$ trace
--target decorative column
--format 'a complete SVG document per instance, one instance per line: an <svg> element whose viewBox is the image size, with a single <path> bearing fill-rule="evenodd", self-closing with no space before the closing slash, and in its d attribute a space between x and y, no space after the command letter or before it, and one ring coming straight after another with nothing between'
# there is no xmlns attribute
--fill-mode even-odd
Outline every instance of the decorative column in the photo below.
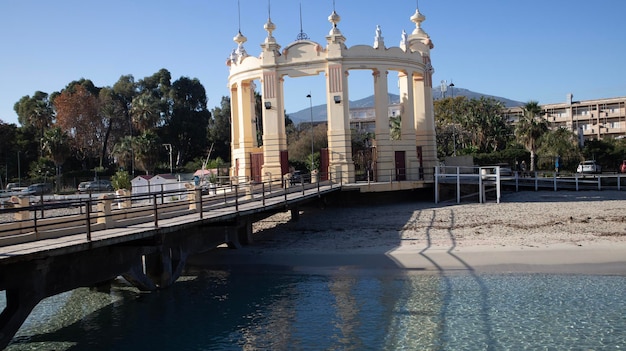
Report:
<svg viewBox="0 0 626 351"><path fill-rule="evenodd" d="M375 112L375 143L377 155L376 160L376 181L387 180L393 173L395 168L394 149L391 139L390 131L388 82L387 78L388 74L387 70L375 69L372 74L374 82Z"/></svg>
<svg viewBox="0 0 626 351"><path fill-rule="evenodd" d="M254 132L254 125L253 121L254 115L254 95L250 82L240 82L235 95L237 99L231 100L231 113L233 120L233 125L237 124L237 128L233 128L232 160L234 164L231 169L231 175L239 177L251 177L251 163L250 156L256 144L256 136Z"/></svg>
<svg viewBox="0 0 626 351"><path fill-rule="evenodd" d="M277 93L282 90L282 85L278 78L275 70L267 70L263 72L262 88L263 130L263 151L264 163L262 169L262 176L264 181L269 181L270 179L280 179L281 175L280 151L286 149L284 130L284 109L282 105L282 99L279 99Z"/></svg>
<svg viewBox="0 0 626 351"><path fill-rule="evenodd" d="M422 147L422 158L424 170L426 175L432 174L427 169L433 169L437 164L437 154L433 112L432 88L429 83L431 79L428 72L425 80L423 77L416 77L415 81L415 96L416 100L415 109L416 118L415 122L416 136L416 145Z"/></svg>
<svg viewBox="0 0 626 351"><path fill-rule="evenodd" d="M399 149L405 151L406 161L406 172L407 180L419 180L419 167L421 166L417 157L415 116L416 112L420 108L415 97L414 81L412 72L399 72L399 80L401 112L401 141L398 146Z"/></svg>
<svg viewBox="0 0 626 351"><path fill-rule="evenodd" d="M349 108L347 86L347 78L342 69L341 64L333 64L328 66L326 81L327 89L327 98L328 130L329 166L331 175L331 179L336 180L341 177L342 182L354 182L355 178L354 164L351 158L352 154L351 143L351 132L349 124Z"/></svg>
<svg viewBox="0 0 626 351"><path fill-rule="evenodd" d="M338 181L340 176L342 182L348 183L355 181L355 171L352 159L351 138L351 132L349 124L349 102L347 74L343 70L342 61L345 48L345 38L337 27L341 17L334 11L327 19L334 25L327 36L327 54L328 64L326 73L328 126L329 167L331 179Z"/></svg>
<svg viewBox="0 0 626 351"><path fill-rule="evenodd" d="M230 177L237 177L239 172L238 171L238 157L239 159L238 148L240 143L239 139L240 133L239 131L240 127L240 122L238 110L239 105L238 100L238 95L239 85L240 84L236 83L231 86L230 97L231 97L230 102L231 114L230 118L231 128L231 158L232 162L230 172Z"/></svg>
<svg viewBox="0 0 626 351"><path fill-rule="evenodd" d="M432 75L434 71L430 59L430 50L435 46L428 35L421 27L421 23L427 18L416 9L415 13L410 19L415 24L415 28L410 36L405 40L407 45L411 51L419 53L422 57L423 69L422 77L414 76L413 81L415 101L415 119L416 141L417 146L422 148L422 156L424 172L427 177L426 180L432 180L432 170L438 164L434 120L434 112L432 92Z"/></svg>
<svg viewBox="0 0 626 351"><path fill-rule="evenodd" d="M268 181L281 178L282 174L281 169L281 160L280 155L282 150L287 150L284 109L283 87L282 80L276 70L280 47L273 36L276 26L269 17L264 27L268 34L264 42L261 46L263 50L261 58L263 70L262 85L263 136L263 155L264 163L261 171L263 181Z"/></svg>

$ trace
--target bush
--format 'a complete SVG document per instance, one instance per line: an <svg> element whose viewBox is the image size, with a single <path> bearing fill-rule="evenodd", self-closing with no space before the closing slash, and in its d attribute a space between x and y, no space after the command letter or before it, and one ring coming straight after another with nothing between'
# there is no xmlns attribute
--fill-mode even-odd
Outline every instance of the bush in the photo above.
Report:
<svg viewBox="0 0 626 351"><path fill-rule="evenodd" d="M131 188L131 181L129 173L125 171L118 171L111 177L111 181L113 186L116 190L122 189L126 189L130 190Z"/></svg>

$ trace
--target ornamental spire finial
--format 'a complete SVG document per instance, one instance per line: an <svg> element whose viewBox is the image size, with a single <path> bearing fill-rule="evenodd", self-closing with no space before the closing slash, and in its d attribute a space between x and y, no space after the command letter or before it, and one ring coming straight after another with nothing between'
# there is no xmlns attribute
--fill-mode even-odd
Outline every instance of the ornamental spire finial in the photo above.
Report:
<svg viewBox="0 0 626 351"><path fill-rule="evenodd" d="M300 32L297 37L296 40L300 41L301 40L308 40L309 38L307 34L303 32L302 21L302 7L300 2Z"/></svg>

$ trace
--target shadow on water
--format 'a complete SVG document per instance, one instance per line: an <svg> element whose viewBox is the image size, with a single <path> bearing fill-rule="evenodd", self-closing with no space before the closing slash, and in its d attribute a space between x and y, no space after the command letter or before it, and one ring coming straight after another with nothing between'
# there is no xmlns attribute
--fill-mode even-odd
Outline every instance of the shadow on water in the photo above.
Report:
<svg viewBox="0 0 626 351"><path fill-rule="evenodd" d="M247 343L245 330L253 329L255 325L261 324L258 319L279 302L284 304L292 295L290 289L300 278L296 275L282 275L280 280L269 280L261 269L235 275L226 271L202 269L191 272L195 276L186 276L168 289L150 293L142 293L125 284L115 284L109 292L97 292L91 289L83 288L67 293L66 300L51 313L45 325L33 325L28 336L18 336L6 350L29 350L33 349L52 350L94 351L99 350L189 350L211 349L220 350L243 349ZM252 344L264 349L272 349L272 345L260 344L256 341Z"/></svg>
<svg viewBox="0 0 626 351"><path fill-rule="evenodd" d="M457 247L456 238L453 230L455 223L454 211L451 210L449 225L447 232L451 242L451 246L447 250L447 254L463 265L472 279L479 287L481 306L480 317L483 323L483 328L487 350L495 350L495 342L492 333L493 329L493 325L489 315L488 297L489 291L486 285L480 276L475 272L474 268L452 252ZM440 265L437 261L429 256L427 252L432 246L432 241L431 232L435 225L436 212L433 212L430 220L430 224L425 231L426 246L418 253L425 259L436 269L444 284L442 304L440 312L440 334L437 339L440 343L439 348L446 348L446 323L447 317L451 310L451 304L454 290L454 283L446 269Z"/></svg>
<svg viewBox="0 0 626 351"><path fill-rule="evenodd" d="M19 336L9 350L31 349L38 344L70 343L69 350L121 350L165 349L188 350L211 349L219 350L256 349L289 350L298 348L355 350L372 349L401 349L397 343L425 333L432 346L417 349L449 350L459 346L454 339L458 323L475 323L471 336L485 350L495 350L497 343L492 319L488 284L474 268L454 252L457 247L455 208L415 202L415 206L387 206L376 216L361 218L361 226L369 231L390 238L383 246L370 248L365 266L342 256L355 256L335 253L329 262L319 261L331 257L320 250L321 254L300 260L303 266L295 267L289 262L280 262L281 256L272 264L256 262L264 244L254 244L246 250L248 257L243 260L242 250L224 250L227 255L208 253L199 261L205 264L189 265L185 277L168 289L146 294L124 286L115 286L110 293L97 294L87 289L72 292L63 309L77 309L87 313L60 327L49 329L34 329L26 336ZM320 245L341 245L341 239L350 236L351 241L368 240L358 228L349 228L333 216L334 209L326 209L320 212L306 210L299 223L282 224L277 227L284 234L266 234L263 241L284 240L287 248L307 245L304 235L314 241L324 236L330 239ZM405 268L384 253L402 245L402 231L413 223L424 222L424 227L418 227L425 245L418 254L434 268L433 274L416 273L421 278L410 281L403 278L420 269ZM444 253L432 254L433 242L439 243L438 233L450 241ZM89 299L104 295L97 309L89 309ZM441 255L455 261L460 268L450 270ZM315 217L322 223L309 228L311 217ZM477 300L468 310L458 308L458 303L468 305ZM476 313L469 322L460 313ZM389 213L394 213L393 220L384 220ZM364 267L374 273L363 273L359 269ZM67 315L58 315L57 319L66 319ZM433 324L419 324L427 319ZM329 338L320 341L320 335ZM437 215L446 216L438 220Z"/></svg>

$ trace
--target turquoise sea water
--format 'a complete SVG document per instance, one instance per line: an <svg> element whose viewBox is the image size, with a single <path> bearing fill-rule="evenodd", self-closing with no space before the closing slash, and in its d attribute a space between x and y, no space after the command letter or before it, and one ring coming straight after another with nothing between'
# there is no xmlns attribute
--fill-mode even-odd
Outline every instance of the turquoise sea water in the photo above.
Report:
<svg viewBox="0 0 626 351"><path fill-rule="evenodd" d="M626 276L521 274L433 274L396 270L335 269L331 270L298 270L264 266L253 269L197 269L166 290L150 293L141 293L122 284L116 285L108 292L80 289L47 299L38 306L7 350L420 350L626 350Z"/></svg>

